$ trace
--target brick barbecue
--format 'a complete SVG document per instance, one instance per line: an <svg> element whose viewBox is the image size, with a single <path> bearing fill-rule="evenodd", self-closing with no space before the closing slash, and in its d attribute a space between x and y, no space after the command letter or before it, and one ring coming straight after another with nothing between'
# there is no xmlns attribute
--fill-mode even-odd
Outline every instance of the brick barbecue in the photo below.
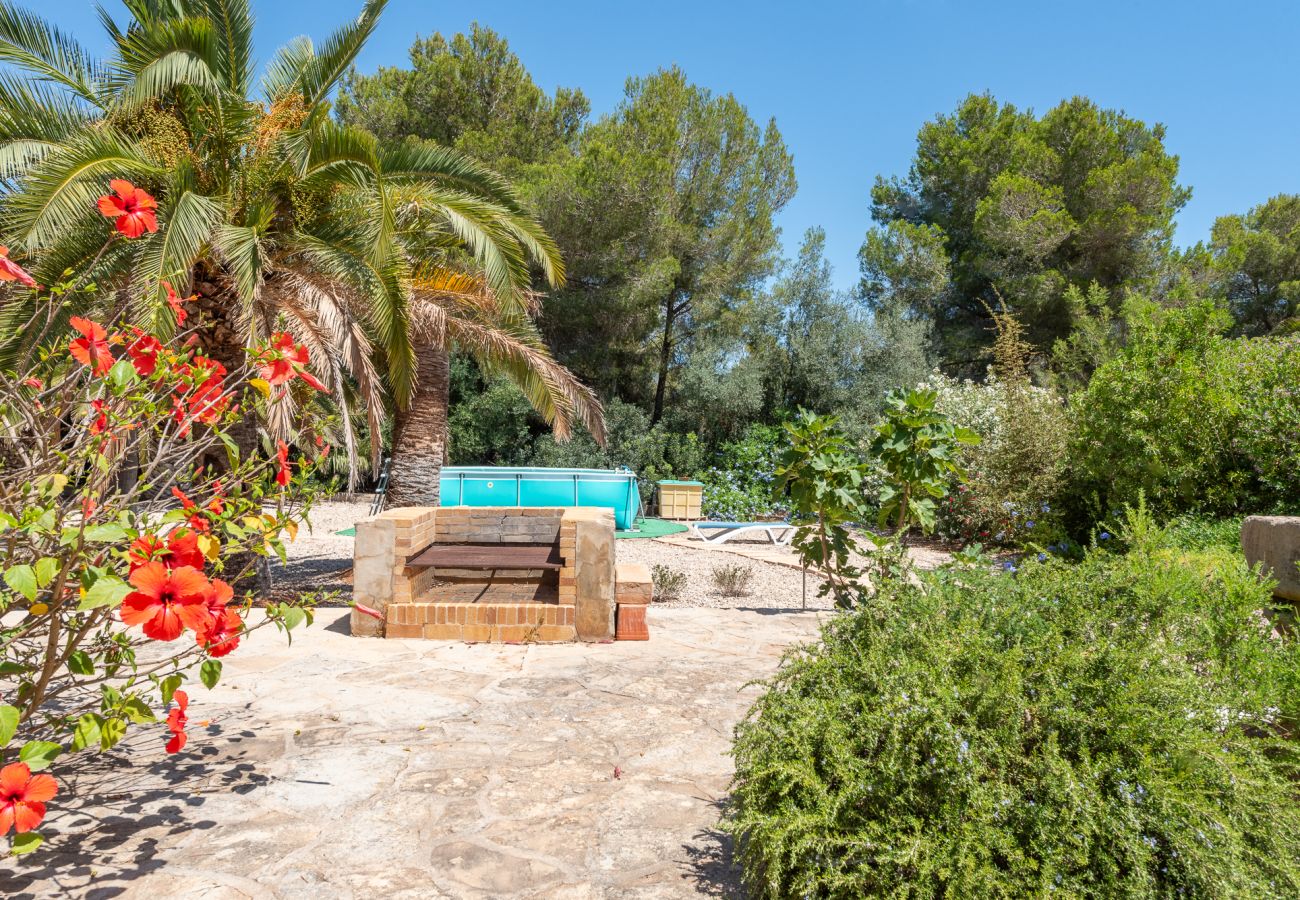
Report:
<svg viewBox="0 0 1300 900"><path fill-rule="evenodd" d="M355 602L378 614L379 620L358 609L352 613L352 632L356 635L474 641L522 642L605 641L615 638L617 623L636 620L635 635L624 626L617 637L645 640L644 607L650 596L649 575L637 568L620 571L625 583L616 584L613 515L604 508L413 507L390 510L357 524L354 571ZM615 612L625 596L641 607L640 615Z"/></svg>

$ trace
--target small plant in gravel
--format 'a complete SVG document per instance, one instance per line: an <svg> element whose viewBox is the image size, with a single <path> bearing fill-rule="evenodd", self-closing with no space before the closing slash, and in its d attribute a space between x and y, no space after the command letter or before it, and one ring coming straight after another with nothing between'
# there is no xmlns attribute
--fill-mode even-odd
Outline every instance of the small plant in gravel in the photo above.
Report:
<svg viewBox="0 0 1300 900"><path fill-rule="evenodd" d="M686 574L663 564L653 564L651 568L651 573L655 600L668 601L673 601L678 599L685 588L687 580Z"/></svg>
<svg viewBox="0 0 1300 900"><path fill-rule="evenodd" d="M725 564L712 569L712 578L715 586L724 597L737 597L746 596L749 592L749 587L753 577L753 571L751 567L740 564Z"/></svg>

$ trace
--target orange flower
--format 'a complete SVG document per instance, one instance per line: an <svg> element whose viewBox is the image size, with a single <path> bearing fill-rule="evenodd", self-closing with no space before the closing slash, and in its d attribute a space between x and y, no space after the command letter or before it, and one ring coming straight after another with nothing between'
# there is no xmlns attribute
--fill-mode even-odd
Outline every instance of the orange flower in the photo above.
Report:
<svg viewBox="0 0 1300 900"><path fill-rule="evenodd" d="M127 348L127 352L138 375L146 378L155 372L162 346L158 339L135 328L136 339Z"/></svg>
<svg viewBox="0 0 1300 900"><path fill-rule="evenodd" d="M142 189L135 187L131 182L120 179L110 181L110 189L118 195L107 194L100 197L97 204L100 212L106 217L115 219L115 229L129 239L140 237L146 230L152 233L158 230L156 214L157 202L152 196Z"/></svg>
<svg viewBox="0 0 1300 900"><path fill-rule="evenodd" d="M69 350L72 356L84 365L91 367L93 374L102 376L112 368L114 362L107 339L107 333L103 327L96 323L83 318L74 316L70 320L70 324L84 336L74 340L69 345Z"/></svg>
<svg viewBox="0 0 1300 900"><path fill-rule="evenodd" d="M197 635L197 643L205 648L211 657L221 657L227 655L238 647L243 626L243 622L235 609L231 609L228 605L233 596L233 588L223 580L213 578L212 587L207 599L207 607L211 618L205 631Z"/></svg>
<svg viewBox="0 0 1300 900"><path fill-rule="evenodd" d="M155 640L170 641L178 638L186 627L199 631L204 628L208 619L206 599L210 586L204 574L189 565L169 570L163 563L154 561L138 567L129 575L129 583L137 589L123 599L121 610L122 620L128 625L141 625L145 635Z"/></svg>
<svg viewBox="0 0 1300 900"><path fill-rule="evenodd" d="M33 288L38 287L32 276L17 264L8 258L8 248L0 244L0 282L17 281L28 287Z"/></svg>
<svg viewBox="0 0 1300 900"><path fill-rule="evenodd" d="M45 773L33 775L28 765L22 762L15 762L0 768L0 835L6 835L12 827L19 834L29 832L39 825L46 813L45 802L53 798L57 792L57 781L51 776Z"/></svg>
<svg viewBox="0 0 1300 900"><path fill-rule="evenodd" d="M277 456L278 466L276 476L276 482L282 487L286 487L289 485L291 476L288 460L289 449L283 440L277 440Z"/></svg>
<svg viewBox="0 0 1300 900"><path fill-rule="evenodd" d="M170 710L166 724L172 736L166 745L166 751L173 754L179 752L184 746L187 740L185 729L187 722L188 695L185 691L177 689L173 695L173 700L176 705Z"/></svg>
<svg viewBox="0 0 1300 900"><path fill-rule="evenodd" d="M187 313L182 304L183 302L177 294L170 283L162 280L161 284L166 289L167 293L166 301L171 309L175 318L176 324L180 326L184 325L187 317Z"/></svg>

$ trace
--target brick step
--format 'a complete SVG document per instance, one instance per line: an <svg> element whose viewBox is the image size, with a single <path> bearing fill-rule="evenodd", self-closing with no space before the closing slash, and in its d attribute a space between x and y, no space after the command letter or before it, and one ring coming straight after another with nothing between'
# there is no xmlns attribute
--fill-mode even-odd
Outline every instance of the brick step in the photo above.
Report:
<svg viewBox="0 0 1300 900"><path fill-rule="evenodd" d="M393 603L388 605L385 638L419 638L476 642L559 642L576 640L574 607L542 602L416 602L412 603Z"/></svg>

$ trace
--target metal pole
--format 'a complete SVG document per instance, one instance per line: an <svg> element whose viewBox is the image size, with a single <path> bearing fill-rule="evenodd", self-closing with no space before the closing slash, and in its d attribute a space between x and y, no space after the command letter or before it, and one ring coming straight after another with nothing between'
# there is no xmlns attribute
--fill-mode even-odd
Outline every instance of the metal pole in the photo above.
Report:
<svg viewBox="0 0 1300 900"><path fill-rule="evenodd" d="M802 568L802 610L806 612L807 588L807 563L805 562Z"/></svg>

